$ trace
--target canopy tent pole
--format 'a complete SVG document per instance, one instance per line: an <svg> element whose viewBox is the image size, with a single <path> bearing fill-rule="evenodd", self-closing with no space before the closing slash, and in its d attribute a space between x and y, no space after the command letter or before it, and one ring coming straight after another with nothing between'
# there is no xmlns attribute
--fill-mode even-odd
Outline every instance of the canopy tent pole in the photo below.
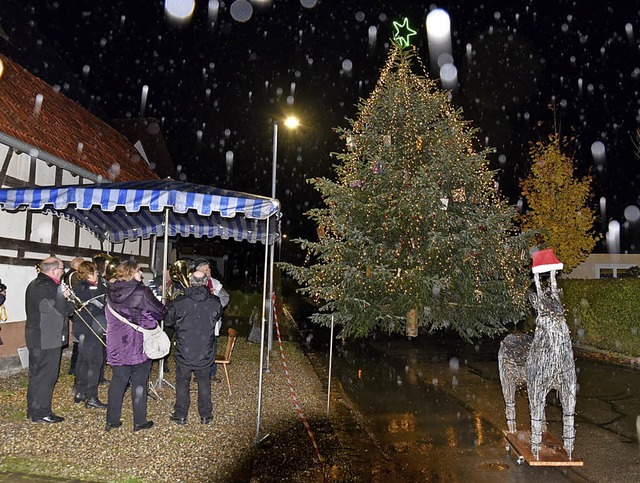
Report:
<svg viewBox="0 0 640 483"><path fill-rule="evenodd" d="M163 303L167 304L167 269L166 269L168 262L168 231L169 213L169 209L167 206L165 216L165 223L163 243L163 254L162 277L162 281L163 285L162 290L162 299Z"/></svg>
<svg viewBox="0 0 640 483"><path fill-rule="evenodd" d="M328 373L328 379L327 402L327 416L329 415L330 407L331 384L332 372L333 343L334 341L334 316L332 315L331 319L330 342L329 358Z"/></svg>
<svg viewBox="0 0 640 483"><path fill-rule="evenodd" d="M269 296L268 300L269 302L268 306L269 310L268 319L267 343L266 366L266 370L268 373L270 366L270 351L272 350L274 318L274 295L275 291L274 286L274 270L273 272L274 264L274 244L271 244L269 251Z"/></svg>
<svg viewBox="0 0 640 483"><path fill-rule="evenodd" d="M165 209L164 232L163 261L162 270L163 278L162 297L163 303L167 304L167 272L166 268L168 263L168 259L169 217L169 206ZM157 387L161 390L164 377L164 358L160 358L158 365L158 376ZM164 319L160 323L161 328L164 330Z"/></svg>
<svg viewBox="0 0 640 483"><path fill-rule="evenodd" d="M266 312L267 282L268 259L269 249L269 226L271 217L266 218L266 230L265 249L264 260L263 283L263 296L261 324L261 335L260 354L259 373L258 396L256 432L255 445L257 445L261 441L260 437L261 415L261 402L262 392L263 374L265 327Z"/></svg>
<svg viewBox="0 0 640 483"><path fill-rule="evenodd" d="M156 263L157 240L157 235L153 235L151 244L150 249L150 264L149 269L154 278L157 276Z"/></svg>

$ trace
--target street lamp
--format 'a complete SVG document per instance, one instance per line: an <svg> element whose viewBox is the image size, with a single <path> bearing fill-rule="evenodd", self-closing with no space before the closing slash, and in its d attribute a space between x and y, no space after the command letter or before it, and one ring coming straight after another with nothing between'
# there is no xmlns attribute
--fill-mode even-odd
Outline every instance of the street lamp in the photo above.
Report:
<svg viewBox="0 0 640 483"><path fill-rule="evenodd" d="M299 120L294 116L290 116L283 120L278 120L273 123L273 147L272 170L272 189L271 196L274 200L276 197L276 179L277 157L278 131L278 125L282 124L289 129L296 129L300 124ZM267 339L268 343L268 351L272 350L273 336L273 312L274 308L270 305L269 322ZM273 300L273 295L275 291L273 280L273 270L271 270L269 283L270 291L270 303L271 304ZM270 248L270 255L271 263L273 264L275 255L274 250L274 245L272 244ZM280 240L278 240L279 248L278 254L280 258ZM267 371L269 366L269 360L267 356Z"/></svg>
<svg viewBox="0 0 640 483"><path fill-rule="evenodd" d="M281 121L274 122L273 127L273 145L272 168L272 190L271 197L275 199L276 197L276 178L277 156L278 132L278 125L282 124L289 129L296 129L300 123L298 119L294 116L290 116L285 119Z"/></svg>
<svg viewBox="0 0 640 483"><path fill-rule="evenodd" d="M274 254L274 243L269 246L269 256L271 264L269 283L269 301L266 305L269 307L266 360L266 366L264 363L264 352L263 348L264 338L264 328L265 318L263 317L261 333L260 364L259 379L258 402L258 412L256 434L256 445L260 440L261 403L262 393L262 378L264 372L269 372L269 355L272 348L273 339L274 313L273 301L274 287L273 276ZM273 124L273 137L272 178L272 183L271 198L276 199L276 179L277 157L278 125L281 124L290 129L294 129L299 126L299 121L295 116L290 116L283 120L276 120ZM277 219L275 223L280 223ZM268 435L261 439L264 440Z"/></svg>

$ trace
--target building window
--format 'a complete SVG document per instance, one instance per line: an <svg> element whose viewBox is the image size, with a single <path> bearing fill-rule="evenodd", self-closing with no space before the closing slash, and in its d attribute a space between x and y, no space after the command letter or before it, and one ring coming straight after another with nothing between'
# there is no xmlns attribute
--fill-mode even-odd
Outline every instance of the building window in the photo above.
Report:
<svg viewBox="0 0 640 483"><path fill-rule="evenodd" d="M616 278L615 268L600 268L599 273L599 278Z"/></svg>

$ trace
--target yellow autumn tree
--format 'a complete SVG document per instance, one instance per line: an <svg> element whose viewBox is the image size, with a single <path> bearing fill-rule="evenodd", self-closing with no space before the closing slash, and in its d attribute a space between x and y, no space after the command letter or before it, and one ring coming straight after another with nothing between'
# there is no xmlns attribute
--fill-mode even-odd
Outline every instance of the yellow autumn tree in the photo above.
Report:
<svg viewBox="0 0 640 483"><path fill-rule="evenodd" d="M576 178L573 157L569 153L569 141L557 134L550 134L547 140L540 141L530 147L531 171L527 178L521 182L522 194L528 209L519 217L523 230L534 230L538 231L537 242L543 248L553 248L557 258L563 262L565 272L573 269L589 255L600 237L594 232L595 210L588 205L592 197L592 177L587 175L580 179Z"/></svg>

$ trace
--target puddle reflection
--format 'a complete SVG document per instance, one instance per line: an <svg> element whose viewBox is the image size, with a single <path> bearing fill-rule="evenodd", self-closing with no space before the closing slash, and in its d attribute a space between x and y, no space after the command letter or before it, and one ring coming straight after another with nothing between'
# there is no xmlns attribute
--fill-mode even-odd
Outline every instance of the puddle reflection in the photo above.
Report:
<svg viewBox="0 0 640 483"><path fill-rule="evenodd" d="M370 431L380 443L388 457L393 460L404 481L475 481L508 482L531 481L563 482L577 480L569 471L552 468L532 468L526 465L518 465L514 456L507 453L501 428L496 428L480 415L470 412L454 397L439 389L440 381L431 374L448 374L446 384L457 387L457 376L468 370L460 358L450 356L446 347L428 347L421 345L418 350L391 347L384 355L364 344L354 347L334 349L333 371L334 381L338 381L342 389L365 417ZM504 412L503 406L495 407L495 411Z"/></svg>

